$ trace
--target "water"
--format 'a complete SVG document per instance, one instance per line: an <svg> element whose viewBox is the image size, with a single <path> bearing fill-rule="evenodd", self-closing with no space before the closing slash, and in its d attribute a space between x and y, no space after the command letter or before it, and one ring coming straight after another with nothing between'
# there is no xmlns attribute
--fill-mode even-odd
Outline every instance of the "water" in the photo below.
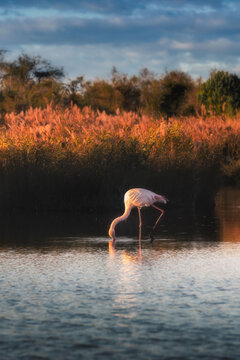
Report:
<svg viewBox="0 0 240 360"><path fill-rule="evenodd" d="M137 237L137 212L133 213L128 222L117 230L120 236L115 247L105 236L106 228L113 214L101 216L93 215L89 218L80 215L54 214L46 216L18 215L2 218L0 230L0 359L7 359L157 359L239 359L240 313L239 301L240 293L240 190L225 189L218 195L216 212L212 214L197 215L182 209L168 210L158 229L154 243L150 244L148 237L144 234L140 250ZM153 213L147 208L144 220L147 225Z"/></svg>

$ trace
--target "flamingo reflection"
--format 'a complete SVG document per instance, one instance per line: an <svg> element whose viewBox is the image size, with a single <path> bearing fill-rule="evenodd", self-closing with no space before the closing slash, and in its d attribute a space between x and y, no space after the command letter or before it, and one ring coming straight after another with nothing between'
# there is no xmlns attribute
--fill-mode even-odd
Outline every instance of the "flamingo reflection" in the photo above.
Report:
<svg viewBox="0 0 240 360"><path fill-rule="evenodd" d="M139 246L138 253L137 255L133 255L129 253L125 250L122 253L123 258L123 262L134 262L138 261L142 259L142 252L141 243L141 239L139 239ZM114 240L110 240L108 244L109 244L109 255L112 260L115 257L116 253L115 244L116 244Z"/></svg>
<svg viewBox="0 0 240 360"><path fill-rule="evenodd" d="M109 254L110 258L114 258L115 254L116 253L114 240L110 240L108 244L109 244Z"/></svg>

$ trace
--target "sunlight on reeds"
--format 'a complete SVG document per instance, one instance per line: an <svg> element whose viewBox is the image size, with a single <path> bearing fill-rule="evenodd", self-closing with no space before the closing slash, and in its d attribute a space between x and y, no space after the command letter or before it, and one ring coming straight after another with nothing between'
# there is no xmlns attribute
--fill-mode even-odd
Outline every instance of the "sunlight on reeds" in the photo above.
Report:
<svg viewBox="0 0 240 360"><path fill-rule="evenodd" d="M73 106L68 109L55 108L50 105L45 109L30 109L24 113L16 114L12 113L5 115L5 124L0 131L0 166L8 172L8 177L12 170L15 176L23 176L30 183L34 177L38 177L40 171L48 174L48 186L52 175L57 182L58 176L68 184L72 177L93 187L109 181L117 183L121 175L120 188L136 183L136 179L140 173L142 180L138 183L159 183L159 176L170 169L179 170L216 167L227 176L231 176L233 170L238 173L240 142L240 114L232 118L214 116L207 118L204 114L197 117L158 119L142 114L119 112L115 115L109 115L104 112L94 111L87 107L81 110L77 106ZM19 175L19 168L23 168L23 175ZM7 181L6 174L2 182Z"/></svg>
<svg viewBox="0 0 240 360"><path fill-rule="evenodd" d="M29 109L26 113L14 114L7 114L5 118L6 129L2 128L0 148L1 151L16 149L25 151L48 147L55 151L61 149L62 153L69 151L76 153L80 157L94 146L103 146L113 148L127 146L134 143L136 149L151 158L155 157L169 160L184 157L184 161L194 158L211 161L213 157L224 155L230 159L239 151L240 135L240 120L239 115L233 118L217 117L206 118L202 116L181 118L171 118L167 121L162 118L157 119L144 115L140 115L133 113L125 113L113 115L108 115L104 112L95 112L87 107L81 110L76 106L63 110L49 106L45 109Z"/></svg>

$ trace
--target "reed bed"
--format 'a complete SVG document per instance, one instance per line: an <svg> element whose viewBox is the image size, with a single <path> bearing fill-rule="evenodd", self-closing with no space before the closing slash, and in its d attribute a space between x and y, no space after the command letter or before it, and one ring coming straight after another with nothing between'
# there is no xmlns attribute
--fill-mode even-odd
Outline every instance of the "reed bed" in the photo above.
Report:
<svg viewBox="0 0 240 360"><path fill-rule="evenodd" d="M197 117L158 119L141 114L123 112L115 115L109 115L104 112L97 112L87 107L81 110L76 105L64 110L50 105L45 109L30 109L24 113L16 114L12 113L5 115L5 124L0 131L0 204L1 209L23 208L48 210L53 209L71 209L75 210L106 209L121 206L120 199L127 188L134 186L150 188L156 192L165 193L175 205L197 204L211 202L214 194L223 179L238 182L240 177L240 162L239 158L240 142L240 114L232 118L216 116L206 117L204 113Z"/></svg>

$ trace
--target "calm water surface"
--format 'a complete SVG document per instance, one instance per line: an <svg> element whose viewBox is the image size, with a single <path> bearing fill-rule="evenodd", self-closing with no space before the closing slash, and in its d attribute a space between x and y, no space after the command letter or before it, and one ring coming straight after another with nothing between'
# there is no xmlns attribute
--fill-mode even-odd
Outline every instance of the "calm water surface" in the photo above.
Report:
<svg viewBox="0 0 240 360"><path fill-rule="evenodd" d="M52 214L47 216L18 215L1 218L0 229L0 359L189 359L240 359L240 349L240 190L225 189L218 195L215 213L198 215L182 210L168 210L158 229L154 243L150 244L146 231L140 250L137 237L137 212L133 212L127 223L118 227L119 239L114 247L105 234L114 214L83 217L78 214L72 216ZM148 224L155 213L147 209L144 221Z"/></svg>

